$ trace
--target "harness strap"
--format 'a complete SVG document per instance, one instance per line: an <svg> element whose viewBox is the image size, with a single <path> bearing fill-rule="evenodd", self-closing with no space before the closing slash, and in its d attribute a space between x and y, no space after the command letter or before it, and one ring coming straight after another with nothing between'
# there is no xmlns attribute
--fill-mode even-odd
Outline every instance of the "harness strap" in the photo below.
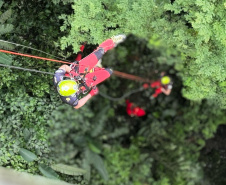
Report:
<svg viewBox="0 0 226 185"><path fill-rule="evenodd" d="M65 74L72 79L73 79L80 82L81 85L85 87L85 90L80 89L79 92L80 93L82 92L84 94L91 89L87 86L87 85L84 78L85 78L85 76L88 72L88 68L85 68L85 72L83 73L78 73L79 69L78 65L79 63L80 62L76 61L70 66L71 68L71 70L69 74ZM81 77L82 75L83 77L83 78Z"/></svg>
<svg viewBox="0 0 226 185"><path fill-rule="evenodd" d="M82 91L84 95L86 93L91 89L86 85L86 84L84 79L81 79L80 82L82 85L83 86L84 86L86 91Z"/></svg>

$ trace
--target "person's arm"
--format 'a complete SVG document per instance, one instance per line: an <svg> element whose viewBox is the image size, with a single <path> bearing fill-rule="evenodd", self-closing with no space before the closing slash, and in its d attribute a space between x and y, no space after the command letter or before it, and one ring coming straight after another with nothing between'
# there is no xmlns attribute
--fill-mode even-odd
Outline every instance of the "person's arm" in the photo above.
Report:
<svg viewBox="0 0 226 185"><path fill-rule="evenodd" d="M169 95L171 93L171 89L164 89L162 86L161 90L165 95Z"/></svg>
<svg viewBox="0 0 226 185"><path fill-rule="evenodd" d="M92 96L89 94L79 100L78 103L74 108L77 109L81 108Z"/></svg>
<svg viewBox="0 0 226 185"><path fill-rule="evenodd" d="M59 69L55 71L54 78L53 83L54 81L54 86L57 87L57 85L61 80L62 82L64 75L65 77L65 73L68 73L68 70L70 73L70 67L66 65L62 65Z"/></svg>
<svg viewBox="0 0 226 185"><path fill-rule="evenodd" d="M98 93L99 92L97 87L93 87L93 88L89 93L89 94L79 100L77 105L73 107L76 109L79 109L80 108L93 96L97 95Z"/></svg>
<svg viewBox="0 0 226 185"><path fill-rule="evenodd" d="M63 70L67 72L65 73L70 73L71 69L71 67L65 64L63 65L58 69L63 69Z"/></svg>

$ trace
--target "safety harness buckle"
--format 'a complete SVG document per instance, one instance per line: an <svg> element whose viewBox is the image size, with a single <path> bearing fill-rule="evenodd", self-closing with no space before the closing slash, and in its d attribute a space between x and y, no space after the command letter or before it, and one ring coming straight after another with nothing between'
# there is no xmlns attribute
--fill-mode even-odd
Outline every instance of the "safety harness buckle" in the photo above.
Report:
<svg viewBox="0 0 226 185"><path fill-rule="evenodd" d="M78 63L77 61L73 63L72 63L70 67L71 67L71 70L69 74L71 78L72 79L78 81L79 81L79 83L85 88L81 88L80 93L86 94L90 89L86 84L85 81L85 76L88 72L88 68L85 69L85 73L78 73L79 69L78 67Z"/></svg>

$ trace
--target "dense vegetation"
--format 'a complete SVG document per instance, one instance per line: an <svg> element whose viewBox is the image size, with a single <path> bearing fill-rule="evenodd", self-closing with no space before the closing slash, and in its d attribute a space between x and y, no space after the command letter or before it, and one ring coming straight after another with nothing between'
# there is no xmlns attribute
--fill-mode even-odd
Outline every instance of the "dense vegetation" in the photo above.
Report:
<svg viewBox="0 0 226 185"><path fill-rule="evenodd" d="M113 2L106 0L66 0L38 0L14 0L6 1L0 0L0 22L1 48L48 57L53 57L46 53L73 61L81 43L88 42L83 55L89 54L100 42L118 33L126 33L128 37L126 41L113 50L109 51L103 58L103 66L109 66L116 70L151 79L157 79L160 72L165 71L172 76L174 83L173 91L170 96L161 95L155 99L151 100L152 88L130 95L129 99L146 110L147 115L141 118L129 117L126 113L125 99L118 101L112 101L99 95L95 97L79 110L75 110L61 102L53 87L51 75L41 74L0 67L0 113L0 162L1 166L65 181L73 184L140 185L167 185L224 184L225 180L222 175L225 171L225 154L223 145L225 128L220 126L214 140L207 140L213 137L219 125L226 123L226 75L225 71L226 63L225 4L223 0L166 0L162 1L130 0L117 0ZM101 92L112 97L119 97L130 91L142 87L141 83L113 76L98 87ZM58 63L49 62L21 57L17 57L0 53L0 63L51 72L59 67ZM2 42L2 40L14 42L20 45ZM29 47L41 50L45 53L33 50ZM210 144L215 142L215 147Z"/></svg>

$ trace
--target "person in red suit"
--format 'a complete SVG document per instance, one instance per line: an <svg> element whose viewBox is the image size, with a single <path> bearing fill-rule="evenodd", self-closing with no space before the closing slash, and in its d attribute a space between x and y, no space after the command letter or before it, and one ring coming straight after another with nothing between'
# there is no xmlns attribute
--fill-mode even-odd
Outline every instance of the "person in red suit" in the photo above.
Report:
<svg viewBox="0 0 226 185"><path fill-rule="evenodd" d="M98 89L96 86L111 76L113 72L111 68L104 68L96 66L103 56L108 50L112 49L122 42L126 39L126 35L122 34L111 37L100 44L96 50L84 58L82 59L81 53L84 49L84 45L80 47L81 52L78 55L75 62L73 62L70 66L65 64L61 66L58 70L55 71L53 83L60 97L63 102L72 106L73 108L78 109L82 107L86 102L94 96L98 94ZM86 95L83 98L82 95Z"/></svg>
<svg viewBox="0 0 226 185"><path fill-rule="evenodd" d="M159 94L164 93L166 95L170 95L170 94L172 90L173 84L172 80L169 76L165 75L165 72L162 72L159 79L153 82L149 85L148 83L143 84L143 88L145 89L151 87L151 88L155 88L155 92L156 93L152 94L151 99L156 98Z"/></svg>
<svg viewBox="0 0 226 185"><path fill-rule="evenodd" d="M134 116L138 117L142 117L142 116L146 115L145 109L144 111L142 108L141 108L137 106L133 103L128 100L126 100L126 106L127 104L126 110L128 115L132 117Z"/></svg>

